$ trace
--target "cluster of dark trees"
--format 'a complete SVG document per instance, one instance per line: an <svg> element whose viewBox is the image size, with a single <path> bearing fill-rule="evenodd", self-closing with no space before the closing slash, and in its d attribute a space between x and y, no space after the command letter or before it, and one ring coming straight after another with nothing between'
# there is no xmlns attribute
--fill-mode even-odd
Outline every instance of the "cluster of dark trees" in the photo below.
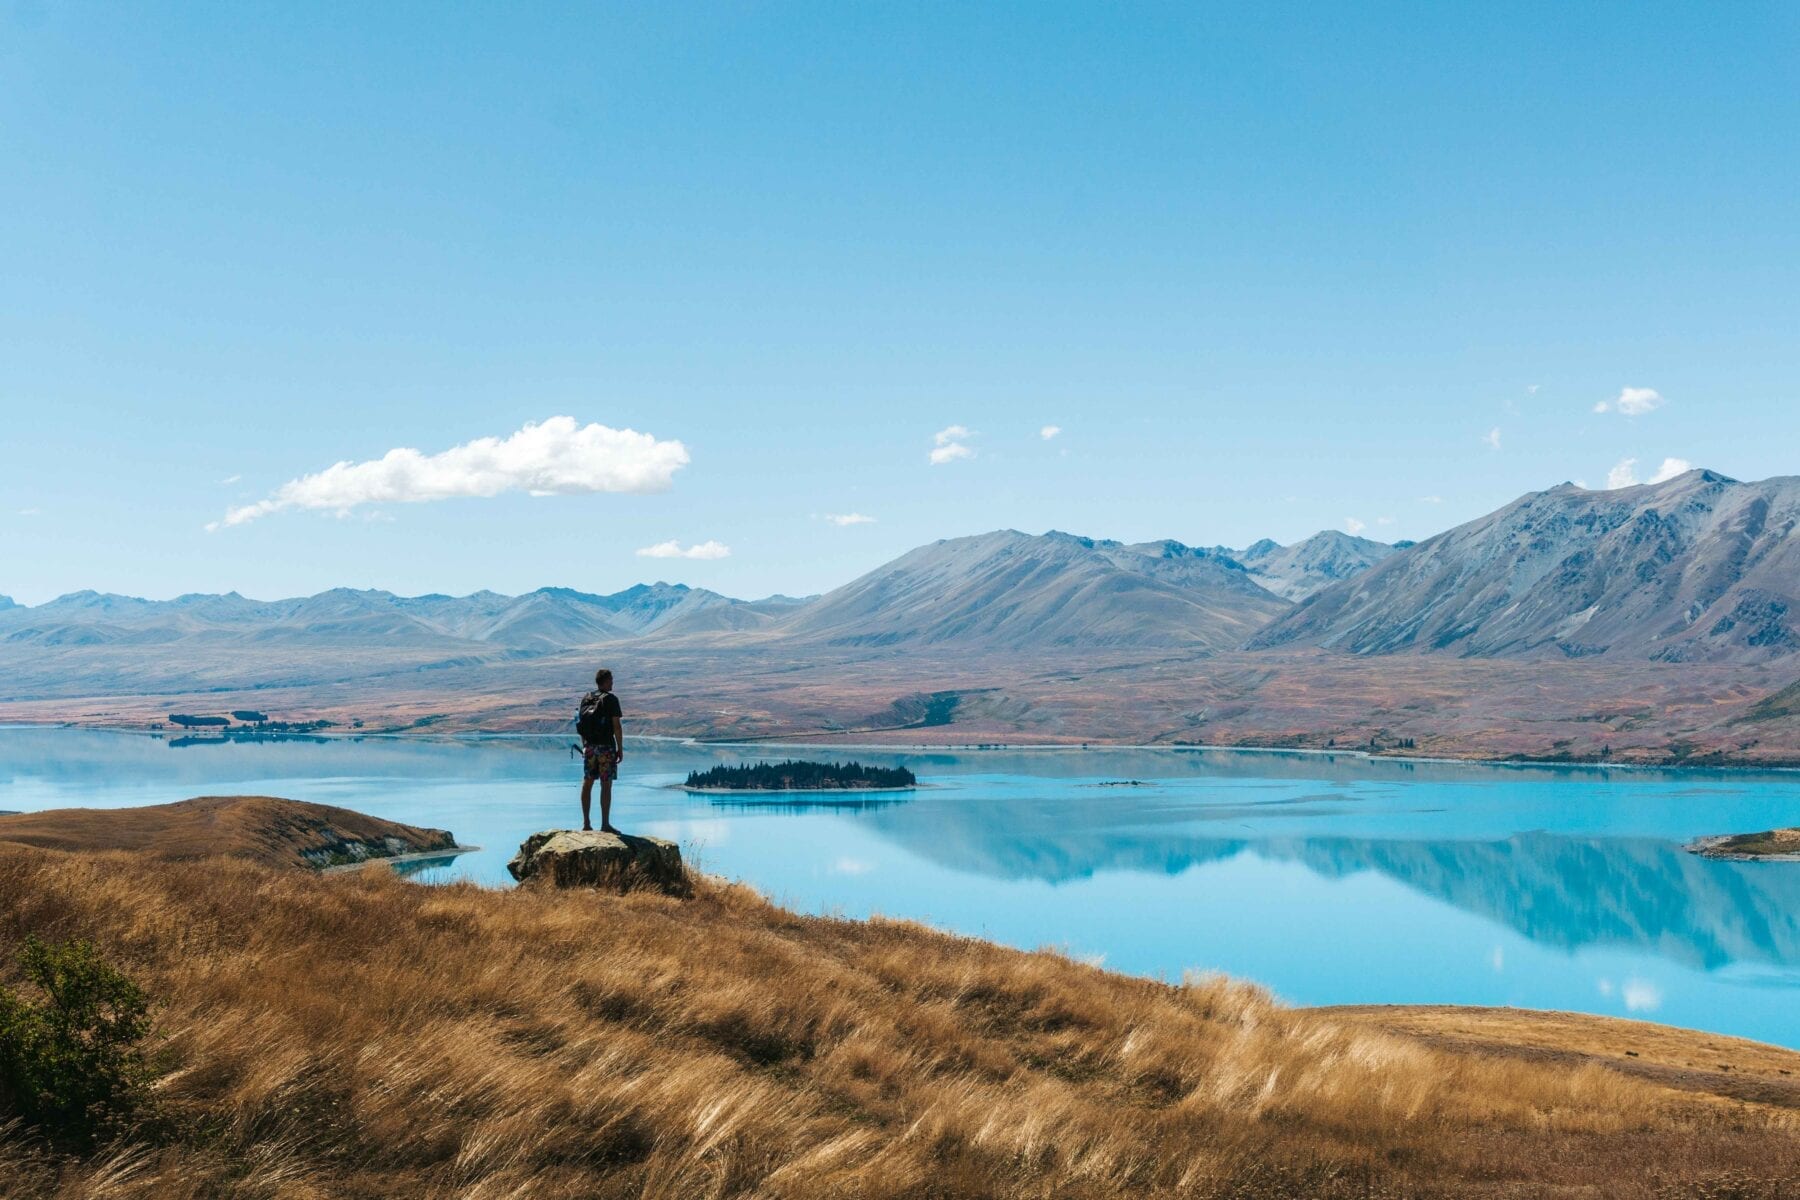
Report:
<svg viewBox="0 0 1800 1200"><path fill-rule="evenodd" d="M231 725L230 718L218 716L197 716L186 714L169 714L170 723L186 728L203 727L222 727Z"/></svg>
<svg viewBox="0 0 1800 1200"><path fill-rule="evenodd" d="M336 723L325 720L317 720L301 722L271 721L267 714L250 710L232 711L231 717L209 715L169 714L169 723L184 728L226 729L232 732L243 731L230 729L233 717L247 725L254 725L259 732L279 732L308 733L331 727Z"/></svg>
<svg viewBox="0 0 1800 1200"><path fill-rule="evenodd" d="M828 763L790 760L778 763L759 762L753 765L717 766L705 771L694 771L687 776L686 786L692 788L783 791L796 790L893 788L915 786L916 778L909 769L866 766L856 762Z"/></svg>

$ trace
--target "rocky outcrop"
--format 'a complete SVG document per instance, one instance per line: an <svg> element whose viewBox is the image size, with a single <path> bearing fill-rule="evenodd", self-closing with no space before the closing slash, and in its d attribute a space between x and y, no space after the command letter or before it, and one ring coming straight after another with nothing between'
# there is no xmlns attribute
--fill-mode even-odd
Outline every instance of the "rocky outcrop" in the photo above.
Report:
<svg viewBox="0 0 1800 1200"><path fill-rule="evenodd" d="M532 834L507 866L515 881L541 880L559 888L598 887L622 891L648 887L677 895L687 892L687 881L678 844L664 839L593 831L549 831Z"/></svg>

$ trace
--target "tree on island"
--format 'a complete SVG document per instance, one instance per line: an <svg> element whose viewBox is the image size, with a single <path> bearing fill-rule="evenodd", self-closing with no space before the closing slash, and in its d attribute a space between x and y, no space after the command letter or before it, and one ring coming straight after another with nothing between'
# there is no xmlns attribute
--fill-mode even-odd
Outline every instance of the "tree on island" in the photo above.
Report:
<svg viewBox="0 0 1800 1200"><path fill-rule="evenodd" d="M708 770L690 772L685 787L707 789L787 791L804 790L902 788L915 786L916 778L909 769L866 766L855 762L829 764L796 760L789 760L776 764L760 762L753 765L716 766Z"/></svg>
<svg viewBox="0 0 1800 1200"><path fill-rule="evenodd" d="M186 714L169 714L170 723L187 728L200 727L223 727L230 725L230 719L222 716L198 716Z"/></svg>

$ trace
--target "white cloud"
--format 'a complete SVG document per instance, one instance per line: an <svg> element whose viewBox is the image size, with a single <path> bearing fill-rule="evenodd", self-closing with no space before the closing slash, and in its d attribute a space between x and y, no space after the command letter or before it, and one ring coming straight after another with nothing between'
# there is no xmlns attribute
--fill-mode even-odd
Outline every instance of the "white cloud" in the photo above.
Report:
<svg viewBox="0 0 1800 1200"><path fill-rule="evenodd" d="M240 482L242 478L241 474L233 474L224 478L219 481L220 486L228 486Z"/></svg>
<svg viewBox="0 0 1800 1200"><path fill-rule="evenodd" d="M1634 417L1648 413L1664 405L1666 401L1656 389L1646 388L1624 387L1616 398L1610 401L1602 400L1595 404L1593 411L1599 413L1614 411L1628 417Z"/></svg>
<svg viewBox="0 0 1800 1200"><path fill-rule="evenodd" d="M1649 481L1653 484L1660 483L1672 479L1693 469L1693 465L1689 461L1675 457L1666 457L1658 470Z"/></svg>
<svg viewBox="0 0 1800 1200"><path fill-rule="evenodd" d="M1636 473L1637 458L1629 456L1616 464L1608 473L1606 488L1612 490L1636 486L1640 483ZM1676 457L1667 457L1647 483L1654 484L1665 482L1693 469L1692 464L1686 460Z"/></svg>
<svg viewBox="0 0 1800 1200"><path fill-rule="evenodd" d="M1440 504L1444 501L1440 495L1428 495L1419 498L1421 502L1431 504Z"/></svg>
<svg viewBox="0 0 1800 1200"><path fill-rule="evenodd" d="M1344 523L1346 531L1353 536L1360 535L1367 527L1365 522L1355 517L1346 517Z"/></svg>
<svg viewBox="0 0 1800 1200"><path fill-rule="evenodd" d="M857 512L843 514L826 514L824 519L835 526L844 527L865 524L875 523L876 518Z"/></svg>
<svg viewBox="0 0 1800 1200"><path fill-rule="evenodd" d="M1660 989L1650 982L1635 977L1626 980L1620 990L1620 994L1626 1009L1631 1012L1650 1012L1661 1008L1663 995Z"/></svg>
<svg viewBox="0 0 1800 1200"><path fill-rule="evenodd" d="M1501 450L1501 427L1495 426L1482 437L1483 442L1490 448L1496 451Z"/></svg>
<svg viewBox="0 0 1800 1200"><path fill-rule="evenodd" d="M525 425L510 436L481 438L429 456L411 448L395 448L377 460L338 463L319 472L289 481L261 502L229 509L222 520L207 527L236 526L287 509L342 511L373 503L410 503L469 497L489 497L512 490L538 495L655 492L669 487L674 472L690 461L683 443L596 424L578 425L573 417L560 416Z"/></svg>
<svg viewBox="0 0 1800 1200"><path fill-rule="evenodd" d="M951 425L933 435L934 446L927 457L931 465L941 465L961 459L973 458L974 452L965 442L974 435L971 431L962 425Z"/></svg>
<svg viewBox="0 0 1800 1200"><path fill-rule="evenodd" d="M1061 427L1053 424L1042 426L1039 432L1040 437L1044 440L1050 440L1058 436L1062 431Z"/></svg>
<svg viewBox="0 0 1800 1200"><path fill-rule="evenodd" d="M678 540L670 540L637 550L636 555L643 557L665 559L713 560L727 558L731 553L729 547L715 540L698 543L685 548L681 546Z"/></svg>
<svg viewBox="0 0 1800 1200"><path fill-rule="evenodd" d="M1533 383L1535 384L1528 385L1526 390L1529 395L1535 395L1539 392L1541 385Z"/></svg>
<svg viewBox="0 0 1800 1200"><path fill-rule="evenodd" d="M17 515L21 517L33 517L41 515L41 509L34 506L17 510Z"/></svg>
<svg viewBox="0 0 1800 1200"><path fill-rule="evenodd" d="M1377 518L1376 523L1381 526L1389 526L1395 524L1396 518L1392 516L1382 516Z"/></svg>

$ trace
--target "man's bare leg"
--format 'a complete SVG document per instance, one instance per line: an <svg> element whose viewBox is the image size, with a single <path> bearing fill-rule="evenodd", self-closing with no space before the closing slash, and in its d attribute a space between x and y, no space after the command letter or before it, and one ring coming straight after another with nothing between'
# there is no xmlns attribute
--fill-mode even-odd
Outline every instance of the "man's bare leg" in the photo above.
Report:
<svg viewBox="0 0 1800 1200"><path fill-rule="evenodd" d="M603 778L601 782L601 807L602 821L601 830L608 832L618 832L612 825L610 821L610 813L612 780ZM584 815L587 810L584 805Z"/></svg>
<svg viewBox="0 0 1800 1200"><path fill-rule="evenodd" d="M582 827L584 831L591 831L591 797L594 780L590 779L584 779L580 797L583 823ZM605 822L609 800L610 785L603 785L602 797L603 825Z"/></svg>

